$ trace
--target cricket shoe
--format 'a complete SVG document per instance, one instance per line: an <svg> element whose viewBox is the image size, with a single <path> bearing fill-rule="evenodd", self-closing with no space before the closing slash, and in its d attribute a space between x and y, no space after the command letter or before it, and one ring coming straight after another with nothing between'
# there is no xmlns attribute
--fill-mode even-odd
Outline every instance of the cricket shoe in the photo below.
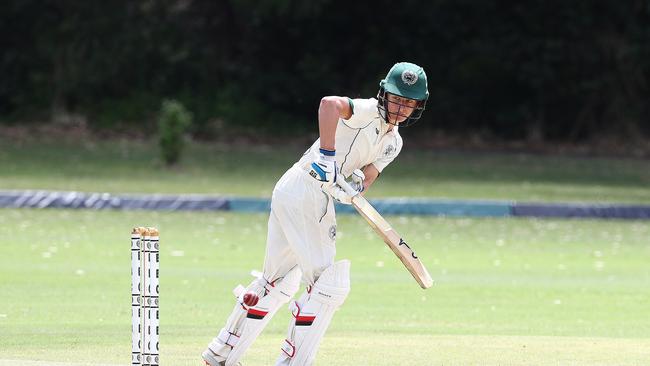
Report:
<svg viewBox="0 0 650 366"><path fill-rule="evenodd" d="M225 360L223 360L219 361L218 358L224 358L218 356L208 348L202 353L202 357L205 362L205 366L225 366ZM238 362L236 366L242 366L242 364Z"/></svg>

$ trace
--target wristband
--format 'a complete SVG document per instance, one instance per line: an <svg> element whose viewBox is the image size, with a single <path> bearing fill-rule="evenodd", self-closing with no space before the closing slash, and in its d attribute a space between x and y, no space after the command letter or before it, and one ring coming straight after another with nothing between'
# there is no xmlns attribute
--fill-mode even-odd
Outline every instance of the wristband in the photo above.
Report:
<svg viewBox="0 0 650 366"><path fill-rule="evenodd" d="M320 148L319 147L319 151L322 155L327 156L334 157L335 155L335 150L331 150Z"/></svg>

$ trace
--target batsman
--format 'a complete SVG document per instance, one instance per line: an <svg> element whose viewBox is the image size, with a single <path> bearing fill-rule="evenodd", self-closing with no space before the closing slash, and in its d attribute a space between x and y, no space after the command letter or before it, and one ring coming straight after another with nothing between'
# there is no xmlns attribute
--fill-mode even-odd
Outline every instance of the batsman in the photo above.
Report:
<svg viewBox="0 0 650 366"><path fill-rule="evenodd" d="M426 75L422 67L409 62L401 62L394 65L379 85L377 98L359 99L337 96L322 97L318 111L319 138L280 179L273 189L263 270L246 288L239 286L234 290L237 302L225 325L204 351L202 357L209 366L235 366L279 308L288 303L292 315L286 339L282 343L276 365L306 366L313 363L320 343L336 310L343 304L350 290L350 262L346 260L335 261L336 221L333 200L349 205L353 196L367 190L400 152L403 144L398 128L414 124L422 115L429 95ZM346 179L354 189L354 193L343 189L336 183ZM297 300L292 300L302 283L306 288Z"/></svg>

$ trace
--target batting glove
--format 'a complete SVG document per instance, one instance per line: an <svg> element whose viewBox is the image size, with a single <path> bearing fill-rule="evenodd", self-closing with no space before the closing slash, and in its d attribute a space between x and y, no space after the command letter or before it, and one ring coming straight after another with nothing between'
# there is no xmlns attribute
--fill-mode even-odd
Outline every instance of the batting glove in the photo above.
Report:
<svg viewBox="0 0 650 366"><path fill-rule="evenodd" d="M331 186L326 187L322 187L323 191L330 195L334 199L340 203L348 205L352 204L352 198L358 195L361 191L354 189L346 180L340 179L337 183Z"/></svg>
<svg viewBox="0 0 650 366"><path fill-rule="evenodd" d="M311 168L309 172L310 176L319 181L324 183L324 187L331 186L337 181L337 177L338 169L335 158L335 151L323 149L319 149L320 153L318 159L311 164Z"/></svg>
<svg viewBox="0 0 650 366"><path fill-rule="evenodd" d="M323 191L331 196L335 200L340 203L347 205L351 205L353 196L347 192L337 184L329 186L322 186Z"/></svg>
<svg viewBox="0 0 650 366"><path fill-rule="evenodd" d="M356 191L360 193L364 190L363 182L365 179L365 174L359 169L355 169L352 173L352 174L349 178L349 182L351 187Z"/></svg>

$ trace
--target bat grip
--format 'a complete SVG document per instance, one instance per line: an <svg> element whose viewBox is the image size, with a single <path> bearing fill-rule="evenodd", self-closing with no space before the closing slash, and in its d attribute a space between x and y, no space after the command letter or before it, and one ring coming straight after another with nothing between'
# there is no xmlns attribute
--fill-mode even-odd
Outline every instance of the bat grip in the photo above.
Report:
<svg viewBox="0 0 650 366"><path fill-rule="evenodd" d="M359 194L359 192L352 188L348 182L343 179L339 180L337 180L336 184L338 184L346 193L352 197L353 197Z"/></svg>

